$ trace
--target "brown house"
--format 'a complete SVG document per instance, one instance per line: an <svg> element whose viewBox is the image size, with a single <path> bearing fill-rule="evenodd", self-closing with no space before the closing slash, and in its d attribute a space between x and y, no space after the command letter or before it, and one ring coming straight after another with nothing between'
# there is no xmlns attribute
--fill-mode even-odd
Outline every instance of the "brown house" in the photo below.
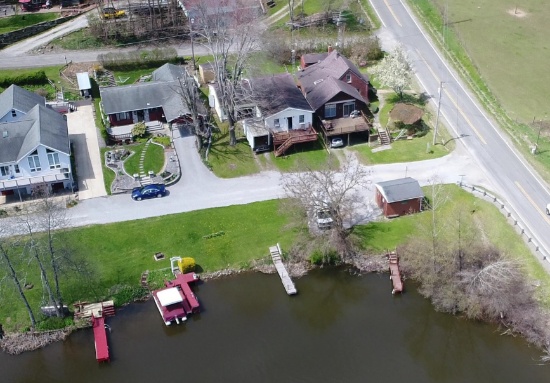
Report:
<svg viewBox="0 0 550 383"><path fill-rule="evenodd" d="M382 182L375 184L376 190L376 203L382 210L385 217L391 218L418 212L422 211L422 202L424 198L424 194L417 180L409 177Z"/></svg>

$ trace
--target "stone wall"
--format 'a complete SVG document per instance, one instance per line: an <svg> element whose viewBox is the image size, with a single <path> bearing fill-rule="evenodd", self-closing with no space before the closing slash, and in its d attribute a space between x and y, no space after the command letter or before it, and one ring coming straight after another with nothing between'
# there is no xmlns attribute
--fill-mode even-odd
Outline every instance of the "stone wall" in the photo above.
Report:
<svg viewBox="0 0 550 383"><path fill-rule="evenodd" d="M39 23L25 28L10 32L5 33L0 35L0 49L2 49L9 45L17 42L32 36L34 36L56 26L70 20L77 15L72 15L65 17L59 18L55 20Z"/></svg>

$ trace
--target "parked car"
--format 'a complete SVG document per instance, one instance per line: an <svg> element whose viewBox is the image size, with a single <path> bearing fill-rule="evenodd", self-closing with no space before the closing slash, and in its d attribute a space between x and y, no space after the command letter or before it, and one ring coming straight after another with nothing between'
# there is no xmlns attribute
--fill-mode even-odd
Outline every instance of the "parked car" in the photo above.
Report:
<svg viewBox="0 0 550 383"><path fill-rule="evenodd" d="M333 220L331 211L327 208L328 209L321 209L315 212L318 229L325 230L331 229L333 224Z"/></svg>
<svg viewBox="0 0 550 383"><path fill-rule="evenodd" d="M126 14L124 10L118 10L112 7L107 7L103 9L103 18L108 19L114 19L124 17Z"/></svg>
<svg viewBox="0 0 550 383"><path fill-rule="evenodd" d="M549 215L550 215L550 203L546 205L546 214Z"/></svg>
<svg viewBox="0 0 550 383"><path fill-rule="evenodd" d="M264 152L270 151L271 149L270 145L258 145L260 146L256 146L253 150L255 154L261 153Z"/></svg>
<svg viewBox="0 0 550 383"><path fill-rule="evenodd" d="M139 201L143 199L154 198L160 198L166 195L166 190L165 185L161 184L153 184L142 187L137 187L132 190L132 199Z"/></svg>
<svg viewBox="0 0 550 383"><path fill-rule="evenodd" d="M336 148L344 146L344 144L342 138L336 137L337 138L332 138L330 145L331 148Z"/></svg>

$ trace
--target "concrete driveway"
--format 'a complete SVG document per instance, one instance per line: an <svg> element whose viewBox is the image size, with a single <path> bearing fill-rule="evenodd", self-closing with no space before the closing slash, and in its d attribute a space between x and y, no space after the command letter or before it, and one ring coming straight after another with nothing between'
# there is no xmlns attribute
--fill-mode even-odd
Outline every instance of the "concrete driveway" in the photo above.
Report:
<svg viewBox="0 0 550 383"><path fill-rule="evenodd" d="M78 111L67 114L69 137L73 145L76 163L76 172L78 179L79 199L83 200L107 195L104 184L102 166L97 133L91 104L78 107Z"/></svg>

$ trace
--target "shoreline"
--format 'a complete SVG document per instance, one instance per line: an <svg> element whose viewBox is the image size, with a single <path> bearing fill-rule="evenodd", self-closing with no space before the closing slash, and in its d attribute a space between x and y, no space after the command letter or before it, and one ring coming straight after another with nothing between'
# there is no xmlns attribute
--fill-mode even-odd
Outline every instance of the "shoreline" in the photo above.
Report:
<svg viewBox="0 0 550 383"><path fill-rule="evenodd" d="M0 341L0 347L3 352L12 355L18 355L22 353L36 350L44 347L52 343L64 340L74 331L92 326L88 321L80 321L66 328L41 332L39 331L32 331L21 333L6 333ZM270 264L261 264L257 263L249 269L224 269L213 272L201 274L201 281L208 281L236 275L248 272L259 272L265 274L273 274L277 272L274 265ZM385 256L375 256L370 258L360 257L356 257L349 262L342 264L355 268L360 273L384 272L387 271L387 262ZM319 267L320 266L313 266L307 261L291 262L286 264L290 275L294 278L299 278L308 274L309 271ZM150 300L151 296L150 291L147 295L139 299L124 304L123 306L133 303Z"/></svg>

